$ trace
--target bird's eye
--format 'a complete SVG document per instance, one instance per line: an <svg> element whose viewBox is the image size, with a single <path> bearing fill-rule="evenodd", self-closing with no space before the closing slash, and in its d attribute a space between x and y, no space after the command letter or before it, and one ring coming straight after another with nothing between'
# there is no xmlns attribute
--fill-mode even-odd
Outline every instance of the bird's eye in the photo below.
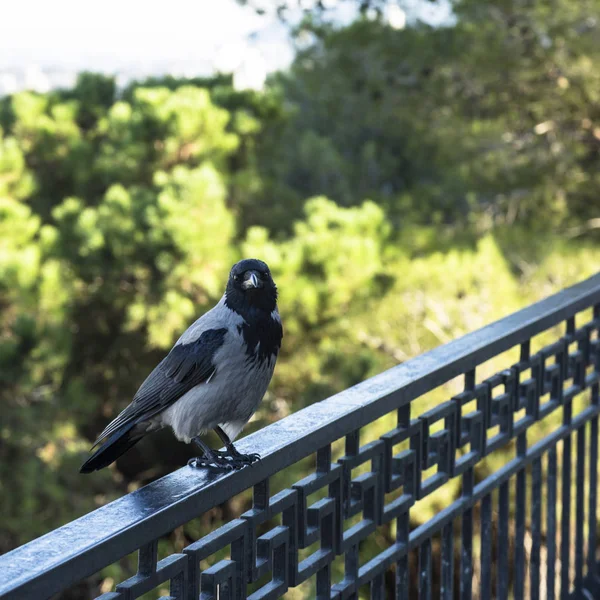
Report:
<svg viewBox="0 0 600 600"><path fill-rule="evenodd" d="M267 279L269 277L269 273L268 271L264 271L262 274L263 278Z"/></svg>
<svg viewBox="0 0 600 600"><path fill-rule="evenodd" d="M239 279L238 275L233 275L233 280L236 281Z"/></svg>

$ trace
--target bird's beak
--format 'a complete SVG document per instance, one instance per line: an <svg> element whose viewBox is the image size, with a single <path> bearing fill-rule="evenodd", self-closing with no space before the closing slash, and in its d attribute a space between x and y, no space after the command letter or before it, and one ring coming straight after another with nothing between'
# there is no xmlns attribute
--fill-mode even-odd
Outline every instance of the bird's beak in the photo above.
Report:
<svg viewBox="0 0 600 600"><path fill-rule="evenodd" d="M263 286L261 279L255 271L247 271L244 276L244 280L241 287L245 290L262 288Z"/></svg>

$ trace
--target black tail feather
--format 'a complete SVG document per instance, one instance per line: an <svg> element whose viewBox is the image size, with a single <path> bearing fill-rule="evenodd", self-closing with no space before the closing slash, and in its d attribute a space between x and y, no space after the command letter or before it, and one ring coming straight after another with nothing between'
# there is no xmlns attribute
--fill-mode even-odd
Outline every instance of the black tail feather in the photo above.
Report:
<svg viewBox="0 0 600 600"><path fill-rule="evenodd" d="M144 433L138 434L132 433L136 423L131 423L129 426L115 432L108 438L80 468L80 473L90 473L94 471L99 470L109 465L139 441L143 437Z"/></svg>

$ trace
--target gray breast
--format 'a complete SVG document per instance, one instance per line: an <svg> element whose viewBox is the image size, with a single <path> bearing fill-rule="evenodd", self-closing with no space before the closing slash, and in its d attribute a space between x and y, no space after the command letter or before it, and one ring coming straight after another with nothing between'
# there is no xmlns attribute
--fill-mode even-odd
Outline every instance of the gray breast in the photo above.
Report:
<svg viewBox="0 0 600 600"><path fill-rule="evenodd" d="M189 391L159 416L161 426L170 425L177 438L188 443L191 438L222 424L231 439L235 437L256 410L266 391L274 371L276 356L260 361L248 356L242 335L236 324L237 318L242 318L223 307L233 315L227 315L229 322L227 326L228 330L223 344L214 357L216 372L208 381L197 386ZM194 339L194 333L190 333L195 323L182 338L187 335L186 342ZM220 323L210 323L209 327L224 326Z"/></svg>

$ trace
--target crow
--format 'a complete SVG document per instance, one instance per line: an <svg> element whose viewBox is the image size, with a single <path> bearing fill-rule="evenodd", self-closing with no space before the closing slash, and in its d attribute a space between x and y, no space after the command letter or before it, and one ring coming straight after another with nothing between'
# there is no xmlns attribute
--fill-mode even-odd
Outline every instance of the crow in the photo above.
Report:
<svg viewBox="0 0 600 600"><path fill-rule="evenodd" d="M188 464L195 468L206 467L227 470L238 469L260 459L258 454L243 455L235 448L233 441L258 407L272 378L283 335L282 323L277 308L277 289L267 265L258 259L244 259L232 267L224 294L220 301L186 330L163 360L159 363L142 384L131 402L102 432L92 447L97 449L81 468L80 473L88 473L107 467L148 433L170 426L178 440L198 445L203 455L189 460ZM212 450L199 436L213 429L227 447L225 451Z"/></svg>

